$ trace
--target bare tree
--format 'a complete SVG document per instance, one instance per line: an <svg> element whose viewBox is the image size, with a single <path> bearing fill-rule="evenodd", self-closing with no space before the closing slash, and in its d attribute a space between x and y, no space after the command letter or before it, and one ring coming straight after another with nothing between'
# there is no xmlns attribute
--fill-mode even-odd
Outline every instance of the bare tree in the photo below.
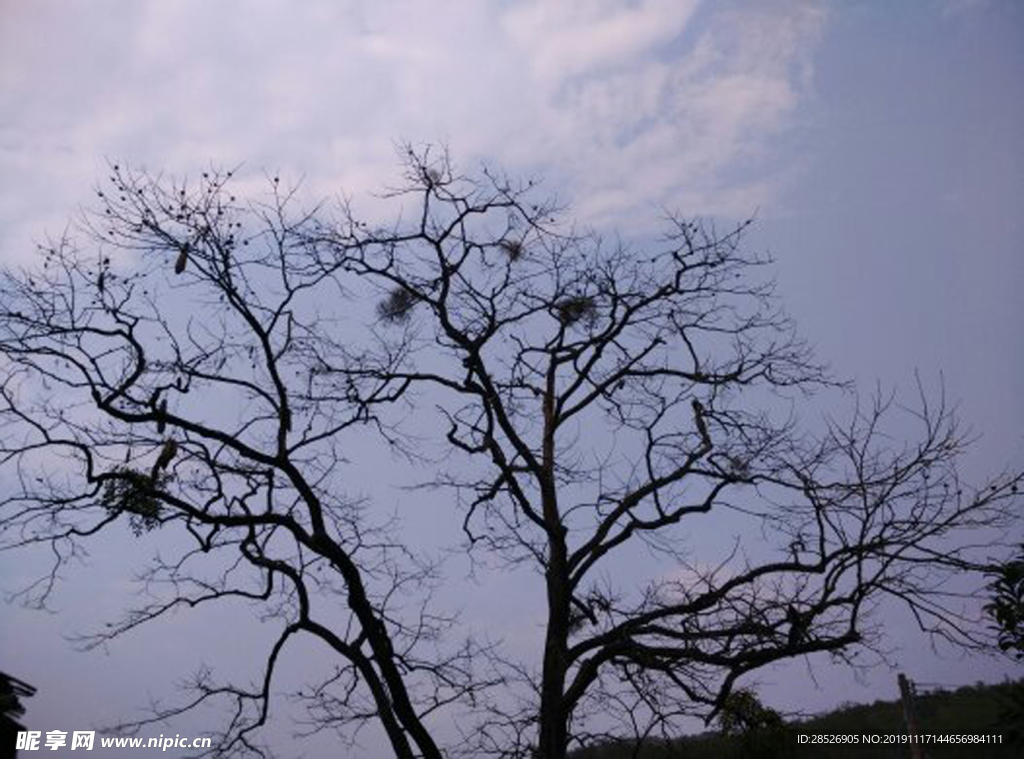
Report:
<svg viewBox="0 0 1024 759"><path fill-rule="evenodd" d="M799 339L759 273L769 262L740 247L747 223L720 233L710 224L670 218L667 236L639 250L568 230L532 187L486 169L474 179L457 174L444 153L408 150L403 184L388 194L404 211L392 226L367 225L348 207L296 212L293 194L273 178L268 202L240 202L231 193L232 172L209 172L193 187L114 167L98 213L88 217L89 253L66 238L46 247L42 270L5 276L0 313L2 453L20 488L0 510L6 546L49 545L56 565L25 597L43 603L62 564L91 536L125 519L141 539L174 534L179 553L142 578L162 597L95 638L106 641L180 606L244 597L280 618L282 631L255 686L225 685L197 676L195 699L153 717L221 698L234 705L214 752L249 752L266 717L280 650L306 635L324 641L337 655L337 667L302 693L316 727L348 729L379 721L397 756L442 756L433 727L458 713L468 755L564 757L570 748L610 735L671 735L684 717L718 717L745 675L780 660L825 652L845 660L881 641L875 606L889 598L905 604L926 632L969 647L987 642L947 583L952 575L989 568L993 528L1005 521L1022 475L1005 474L974 490L961 482L955 465L966 444L951 410L922 393L913 410L880 396L814 431L796 416L811 391L842 392ZM497 646L452 640L454 617L438 612L430 598L440 570L345 493L355 490L343 454L372 435L427 473L424 484L458 494L466 546L473 558L536 569L545 600L546 636L535 662L519 661ZM893 413L909 415L921 426L916 441L894 445L887 422ZM715 542L716 529L738 539L716 557L693 544Z"/></svg>

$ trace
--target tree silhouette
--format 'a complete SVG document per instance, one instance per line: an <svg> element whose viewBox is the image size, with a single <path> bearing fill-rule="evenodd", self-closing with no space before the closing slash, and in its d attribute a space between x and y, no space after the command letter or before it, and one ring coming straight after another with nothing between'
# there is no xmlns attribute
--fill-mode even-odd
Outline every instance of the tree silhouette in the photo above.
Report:
<svg viewBox="0 0 1024 759"><path fill-rule="evenodd" d="M1018 661L1024 660L1024 545L1020 545L1014 558L993 566L989 572L991 581L988 589L992 598L985 608L997 634L997 645L1000 651ZM1007 741L1012 745L1024 746L1024 682L1019 681L1008 686L995 727L1005 734Z"/></svg>
<svg viewBox="0 0 1024 759"><path fill-rule="evenodd" d="M0 759L6 759L17 756L16 745L17 733L26 729L17 720L25 714L25 708L20 699L31 697L36 693L35 688L20 680L0 671Z"/></svg>
<svg viewBox="0 0 1024 759"><path fill-rule="evenodd" d="M1001 651L1017 659L1024 659L1024 544L1018 548L1017 555L1011 559L992 567L989 573L991 580L989 588L992 598L985 608L995 626L998 637L998 646Z"/></svg>
<svg viewBox="0 0 1024 759"><path fill-rule="evenodd" d="M383 727L396 756L564 757L569 748L614 735L671 735L689 715L712 720L733 704L743 676L779 660L825 652L846 661L881 641L877 603L892 598L908 606L924 631L970 647L987 642L947 588L950 577L988 567L992 529L1007 520L1021 475L1004 475L974 490L961 482L955 465L966 444L950 409L923 393L913 410L880 396L815 430L796 415L810 393L846 395L796 335L761 273L769 262L740 246L747 223L720 233L709 223L670 218L666 237L637 250L568 229L532 186L487 169L473 178L458 174L444 152L407 150L403 183L387 195L404 208L392 225L367 225L349 205L304 211L275 177L266 200L237 200L230 172L207 172L191 186L114 165L98 211L86 217L84 249L68 237L44 247L39 271L5 274L0 305L2 454L19 490L3 502L0 520L7 547L50 546L56 565L24 597L44 604L61 565L91 536L126 520L141 541L174 533L176 556L156 559L143 581L160 597L90 639L102 643L178 608L244 598L280 623L254 687L219 682L202 670L190 701L153 714L153 721L208 702L227 700L232 713L212 752L220 754L263 752L258 739L282 650L310 636L326 644L336 658L326 676L298 693L315 727L351 732L370 721ZM360 488L358 472L345 468L345 454L371 438L383 441L431 486L456 494L466 549L482 566L532 567L544 599L545 635L535 662L518 660L498 644L456 640L455 619L430 601L441 570L350 494ZM920 426L913 443L893 444L889 419L902 413ZM462 741L442 750L435 727L448 722L464 729Z"/></svg>

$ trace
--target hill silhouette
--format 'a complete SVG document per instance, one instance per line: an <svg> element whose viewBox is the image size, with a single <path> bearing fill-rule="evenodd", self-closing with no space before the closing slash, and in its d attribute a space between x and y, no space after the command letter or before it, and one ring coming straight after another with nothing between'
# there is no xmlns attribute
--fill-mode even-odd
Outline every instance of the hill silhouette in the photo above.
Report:
<svg viewBox="0 0 1024 759"><path fill-rule="evenodd" d="M875 757L882 759L905 759L911 755L907 744L864 744L866 735L905 735L902 707L898 700L856 705L846 705L808 720L784 722L779 726L730 735L713 732L666 741L648 741L636 753L633 741L612 742L572 752L571 759L685 759L837 759ZM1024 679L1000 684L965 686L952 691L941 690L917 695L916 703L920 734L945 735L1001 735L1001 743L933 743L923 746L926 759L1009 759L1023 755ZM858 735L858 744L824 745L798 742L799 735Z"/></svg>

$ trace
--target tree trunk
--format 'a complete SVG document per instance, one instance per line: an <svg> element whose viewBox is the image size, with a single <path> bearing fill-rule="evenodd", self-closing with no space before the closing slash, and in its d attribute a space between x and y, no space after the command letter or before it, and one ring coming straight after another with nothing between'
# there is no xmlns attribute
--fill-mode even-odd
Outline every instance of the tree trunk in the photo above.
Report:
<svg viewBox="0 0 1024 759"><path fill-rule="evenodd" d="M564 543L562 543L560 561L556 561L557 550L552 550L551 561L547 572L548 619L543 664L541 694L539 742L537 756L543 759L564 759L568 742L567 731L568 727L563 696L566 676L567 643L569 620L569 603L564 571L565 565Z"/></svg>
<svg viewBox="0 0 1024 759"><path fill-rule="evenodd" d="M553 358L548 369L544 405L544 426L542 460L541 495L548 540L548 564L546 570L546 586L548 605L548 620L543 661L539 734L537 756L542 759L565 759L568 742L568 716L565 712L564 693L566 674L570 603L568 563L565 529L561 522L558 506L555 479L555 376L556 364Z"/></svg>

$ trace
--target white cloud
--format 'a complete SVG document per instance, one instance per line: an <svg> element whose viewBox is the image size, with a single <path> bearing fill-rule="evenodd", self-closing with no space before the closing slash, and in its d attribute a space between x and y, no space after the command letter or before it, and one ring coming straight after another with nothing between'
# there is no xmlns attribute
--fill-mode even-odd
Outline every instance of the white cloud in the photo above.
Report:
<svg viewBox="0 0 1024 759"><path fill-rule="evenodd" d="M633 5L597 0L569 3L556 3L533 0L513 6L504 16L503 24L519 47L528 53L528 65L543 79L559 81L570 75L591 72L606 67L628 64L638 56L645 56L656 46L670 42L683 31L698 4L695 0L649 0Z"/></svg>
<svg viewBox="0 0 1024 759"><path fill-rule="evenodd" d="M664 205L692 213L744 214L769 202L779 175L761 165L775 137L785 133L805 94L823 16L816 6L801 2L732 7L665 0L592 0L570 3L459 0L441 5L417 3L152 2L71 4L44 2L6 5L0 38L0 170L18 191L0 203L0 256L7 260L85 200L107 157L180 173L221 162L306 176L311 193L365 195L395 178L394 140L446 141L462 165L485 157L515 172L540 173L589 222L653 219Z"/></svg>

